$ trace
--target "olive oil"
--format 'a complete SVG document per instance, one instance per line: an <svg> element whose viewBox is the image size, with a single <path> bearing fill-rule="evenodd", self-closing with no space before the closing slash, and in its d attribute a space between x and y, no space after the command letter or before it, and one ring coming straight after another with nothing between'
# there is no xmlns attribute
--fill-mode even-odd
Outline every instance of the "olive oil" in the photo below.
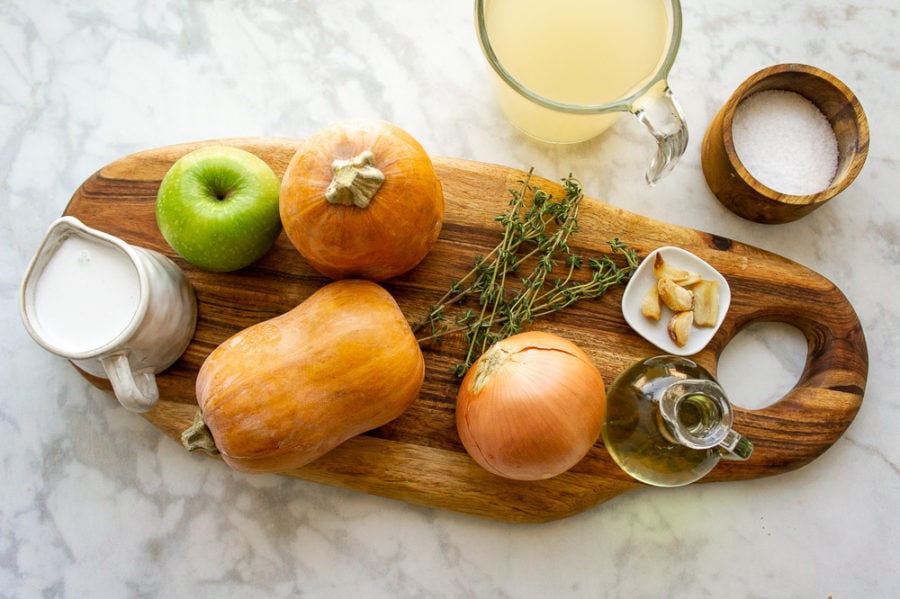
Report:
<svg viewBox="0 0 900 599"><path fill-rule="evenodd" d="M732 411L723 390L708 372L691 360L672 356L659 356L637 363L621 374L610 387L607 399L607 414L603 429L603 438L608 452L622 469L637 480L653 485L671 487L684 485L702 478L714 467L724 453L745 460L753 446L731 430ZM739 456L722 449L728 438L728 447L739 444Z"/></svg>

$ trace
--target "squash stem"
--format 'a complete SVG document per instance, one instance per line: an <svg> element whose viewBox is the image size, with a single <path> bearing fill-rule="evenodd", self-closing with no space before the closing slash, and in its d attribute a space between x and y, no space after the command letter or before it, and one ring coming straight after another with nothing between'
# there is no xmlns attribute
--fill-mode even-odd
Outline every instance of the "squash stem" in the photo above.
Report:
<svg viewBox="0 0 900 599"><path fill-rule="evenodd" d="M376 167L374 154L370 151L366 150L350 160L335 160L332 164L333 178L325 193L326 200L331 203L349 206L353 205L363 209L367 207L385 180L384 174Z"/></svg>
<svg viewBox="0 0 900 599"><path fill-rule="evenodd" d="M202 412L198 410L194 418L192 426L185 430L181 436L182 445L189 451L193 451L201 449L211 455L216 455L220 453L216 446L211 432L204 422Z"/></svg>

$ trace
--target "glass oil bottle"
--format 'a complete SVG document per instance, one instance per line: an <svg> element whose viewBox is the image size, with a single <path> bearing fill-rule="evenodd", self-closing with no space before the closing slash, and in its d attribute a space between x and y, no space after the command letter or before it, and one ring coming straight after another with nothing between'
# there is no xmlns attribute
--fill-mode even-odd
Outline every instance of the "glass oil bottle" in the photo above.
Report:
<svg viewBox="0 0 900 599"><path fill-rule="evenodd" d="M723 458L747 460L752 452L752 443L732 429L733 413L731 405L722 388L710 373L690 359L673 356L657 356L634 364L614 381L607 394L607 413L602 435L608 452L622 469L637 480L651 485L669 487L686 485L703 477Z"/></svg>

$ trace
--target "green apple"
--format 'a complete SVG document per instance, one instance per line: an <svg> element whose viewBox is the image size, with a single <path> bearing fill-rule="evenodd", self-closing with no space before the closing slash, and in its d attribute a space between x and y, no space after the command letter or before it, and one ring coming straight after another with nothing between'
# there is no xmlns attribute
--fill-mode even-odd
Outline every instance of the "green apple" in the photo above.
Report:
<svg viewBox="0 0 900 599"><path fill-rule="evenodd" d="M212 272L229 272L245 267L262 257L273 245L281 230L279 207L280 180L266 162L250 152L231 146L204 146L187 154L175 162L161 182L156 200L156 219L163 236L176 252L193 265Z"/></svg>

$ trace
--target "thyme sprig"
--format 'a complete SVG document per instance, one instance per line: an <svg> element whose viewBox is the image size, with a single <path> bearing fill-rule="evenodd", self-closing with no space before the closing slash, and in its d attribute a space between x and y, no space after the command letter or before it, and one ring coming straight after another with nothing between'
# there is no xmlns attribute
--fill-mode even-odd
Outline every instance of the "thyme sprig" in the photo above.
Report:
<svg viewBox="0 0 900 599"><path fill-rule="evenodd" d="M578 210L583 196L581 183L571 175L562 179L565 196L559 199L531 184L533 168L527 175L519 189L512 190L508 211L494 218L503 226L502 240L485 256L476 256L471 270L452 284L443 297L430 307L424 319L413 326L416 333L427 328L427 335L418 339L420 343L434 341L451 334L465 334L468 346L466 357L456 368L456 376L463 376L482 353L498 341L522 331L525 326L536 319L559 311L581 300L599 297L613 286L628 280L640 262L638 254L616 238L607 242L613 253L624 257L625 265L621 266L607 254L586 260L569 247L569 237L578 231ZM579 275L586 265L591 270L589 277ZM561 268L561 277L552 275Z"/></svg>

